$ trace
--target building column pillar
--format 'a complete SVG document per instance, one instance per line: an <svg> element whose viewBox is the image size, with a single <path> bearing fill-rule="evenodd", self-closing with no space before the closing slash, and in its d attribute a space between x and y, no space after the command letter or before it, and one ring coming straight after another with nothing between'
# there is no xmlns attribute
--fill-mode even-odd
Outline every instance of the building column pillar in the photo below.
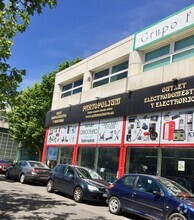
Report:
<svg viewBox="0 0 194 220"><path fill-rule="evenodd" d="M134 75L140 74L142 71L143 56L143 52L139 51L134 51L130 54L129 59L129 64L128 68L129 72L128 77L130 77Z"/></svg>

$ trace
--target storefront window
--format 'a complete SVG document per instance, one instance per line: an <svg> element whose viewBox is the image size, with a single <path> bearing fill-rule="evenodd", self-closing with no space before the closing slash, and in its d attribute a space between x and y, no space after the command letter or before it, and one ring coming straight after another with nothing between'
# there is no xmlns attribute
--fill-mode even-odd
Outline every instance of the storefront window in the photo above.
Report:
<svg viewBox="0 0 194 220"><path fill-rule="evenodd" d="M107 180L107 181L112 182L116 179L117 175L119 158L119 152L120 152L118 147L109 147L103 148L105 147L96 148L88 147L84 147L79 149L78 163L79 165L88 167L97 171L101 176Z"/></svg>
<svg viewBox="0 0 194 220"><path fill-rule="evenodd" d="M74 147L64 147L60 148L60 163L66 163L71 164L72 162L73 148Z"/></svg>
<svg viewBox="0 0 194 220"><path fill-rule="evenodd" d="M185 187L193 192L194 192L194 172L192 168L193 166L194 168L194 156L193 158L194 153L194 149L163 149L162 152L162 170L161 175L165 177L167 177L176 181Z"/></svg>
<svg viewBox="0 0 194 220"><path fill-rule="evenodd" d="M129 148L127 149L126 168L125 173L145 173L149 174L156 175L157 165L157 156L158 152L157 149L149 148Z"/></svg>

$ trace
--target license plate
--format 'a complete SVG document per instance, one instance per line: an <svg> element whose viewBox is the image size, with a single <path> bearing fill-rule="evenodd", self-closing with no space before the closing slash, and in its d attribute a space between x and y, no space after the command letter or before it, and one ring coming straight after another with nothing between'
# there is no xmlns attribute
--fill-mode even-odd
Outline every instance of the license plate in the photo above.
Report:
<svg viewBox="0 0 194 220"><path fill-rule="evenodd" d="M106 197L107 197L107 194L105 193L101 196Z"/></svg>

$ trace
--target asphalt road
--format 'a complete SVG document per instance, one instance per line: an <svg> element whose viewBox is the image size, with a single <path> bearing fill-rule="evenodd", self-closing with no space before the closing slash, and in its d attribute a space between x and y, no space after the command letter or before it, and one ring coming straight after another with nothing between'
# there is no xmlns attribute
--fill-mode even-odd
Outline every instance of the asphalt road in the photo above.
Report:
<svg viewBox="0 0 194 220"><path fill-rule="evenodd" d="M4 175L0 175L0 220L27 220L25 219L33 220L96 220L124 220L128 219L135 220L140 220L139 217L134 216L124 213L122 215L118 216L109 213L108 208L106 204L86 203L77 203L70 197L66 195L58 193L48 193L45 186L40 185L36 184L22 184L18 182L10 180L5 180Z"/></svg>

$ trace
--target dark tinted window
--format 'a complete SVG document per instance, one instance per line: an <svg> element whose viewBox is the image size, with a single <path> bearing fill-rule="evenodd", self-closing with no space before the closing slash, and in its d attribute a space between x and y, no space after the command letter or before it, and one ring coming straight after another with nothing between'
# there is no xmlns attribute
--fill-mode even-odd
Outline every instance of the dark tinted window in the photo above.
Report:
<svg viewBox="0 0 194 220"><path fill-rule="evenodd" d="M68 166L67 167L65 171L65 175L71 177L69 176L74 176L74 171L72 167Z"/></svg>
<svg viewBox="0 0 194 220"><path fill-rule="evenodd" d="M64 85L62 89L62 91L64 91L68 90L72 88L72 83L69 83L71 84Z"/></svg>
<svg viewBox="0 0 194 220"><path fill-rule="evenodd" d="M148 177L146 177L140 176L138 180L136 188L141 191L147 192L149 193L153 193L153 191L157 191L160 192L160 189L157 184L155 180Z"/></svg>
<svg viewBox="0 0 194 220"><path fill-rule="evenodd" d="M134 176L128 176L124 177L122 181L123 185L125 185L131 187L133 186L134 181L136 177Z"/></svg>
<svg viewBox="0 0 194 220"><path fill-rule="evenodd" d="M4 159L0 159L0 163L12 164L12 161Z"/></svg>
<svg viewBox="0 0 194 220"><path fill-rule="evenodd" d="M47 166L45 164L38 162L36 162L32 161L34 162L31 161L29 162L31 167L35 167L36 169L36 167L45 168Z"/></svg>
<svg viewBox="0 0 194 220"><path fill-rule="evenodd" d="M61 174L65 174L65 170L66 166L64 165L58 165L55 170L56 172Z"/></svg>

